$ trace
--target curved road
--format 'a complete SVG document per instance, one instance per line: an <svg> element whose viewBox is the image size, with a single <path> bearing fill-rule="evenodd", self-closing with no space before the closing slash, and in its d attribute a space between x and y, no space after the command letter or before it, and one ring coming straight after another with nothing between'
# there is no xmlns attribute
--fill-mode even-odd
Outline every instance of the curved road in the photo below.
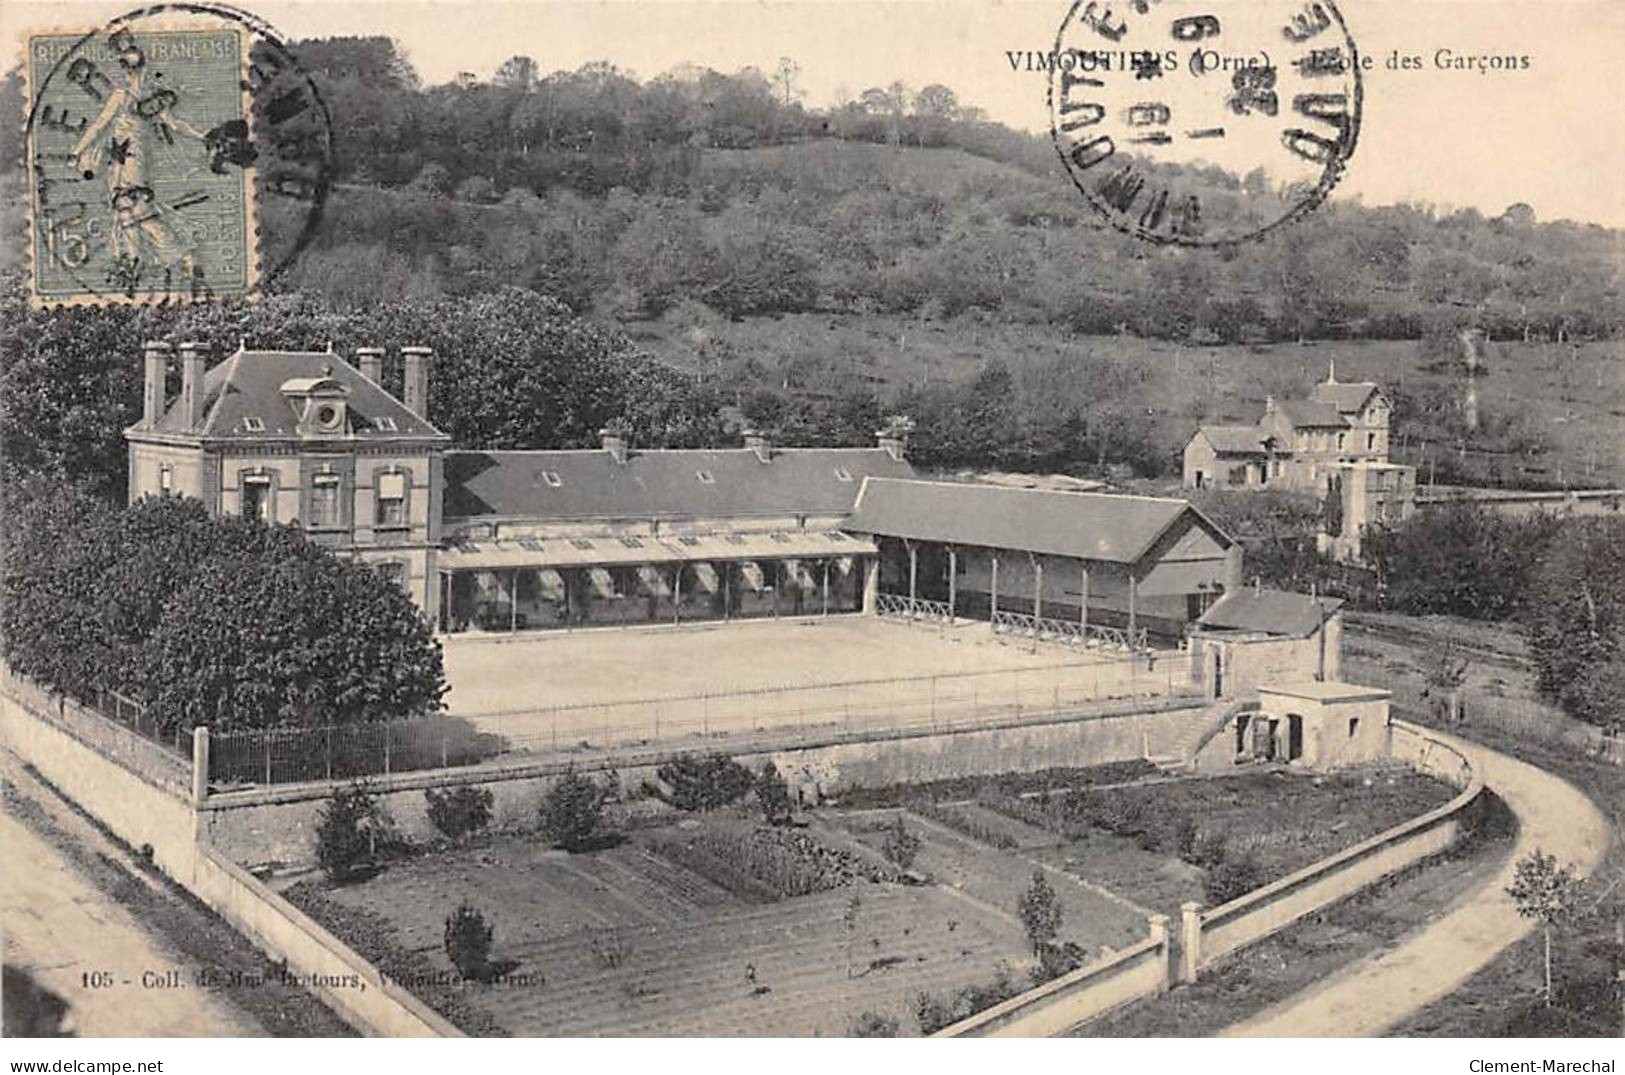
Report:
<svg viewBox="0 0 1625 1075"><path fill-rule="evenodd" d="M1379 1035L1406 1016L1449 993L1533 929L1535 924L1518 916L1506 889L1512 880L1517 860L1536 848L1574 865L1582 877L1596 870L1611 840L1608 822L1585 795L1564 780L1537 767L1431 728L1430 733L1452 744L1466 755L1489 788L1499 795L1516 816L1520 828L1511 856L1491 881L1432 924L1394 948L1358 962L1304 992L1226 1030L1220 1036L1301 1037L1367 1037Z"/></svg>

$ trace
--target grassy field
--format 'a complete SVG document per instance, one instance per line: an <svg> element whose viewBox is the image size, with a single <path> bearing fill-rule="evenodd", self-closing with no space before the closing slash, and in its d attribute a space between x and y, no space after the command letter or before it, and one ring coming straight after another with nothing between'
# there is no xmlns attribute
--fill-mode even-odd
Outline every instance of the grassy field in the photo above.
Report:
<svg viewBox="0 0 1625 1075"><path fill-rule="evenodd" d="M1416 341L1330 342L1244 346L1191 346L1132 337L1078 337L1061 328L964 316L939 322L882 315L806 314L709 323L699 327L664 321L626 325L634 339L668 362L693 371L704 367L697 344L720 342L774 370L794 371L835 369L846 388L868 388L889 399L905 386L969 379L987 361L1000 358L1019 376L1057 361L1097 364L1116 373L1112 386L1145 418L1176 475L1178 450L1200 422L1253 422L1262 412L1265 396L1304 397L1334 361L1340 381L1372 380L1405 393L1461 398L1465 388L1460 375L1423 357ZM1618 342L1587 343L1575 348L1542 343L1498 342L1491 345L1477 390L1487 430L1506 425L1549 446L1525 462L1556 477L1559 463L1568 483L1625 485L1625 353ZM1395 455L1403 441L1406 460L1421 465L1425 482L1427 461L1454 445L1421 446L1440 437L1435 429L1400 424L1394 432Z"/></svg>

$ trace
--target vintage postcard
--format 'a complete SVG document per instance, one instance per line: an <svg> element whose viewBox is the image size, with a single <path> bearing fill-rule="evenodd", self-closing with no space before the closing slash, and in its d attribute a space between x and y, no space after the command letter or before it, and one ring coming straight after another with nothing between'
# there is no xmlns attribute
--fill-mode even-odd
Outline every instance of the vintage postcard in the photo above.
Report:
<svg viewBox="0 0 1625 1075"><path fill-rule="evenodd" d="M0 13L0 231L0 907L8 1061L290 1066L294 1043L244 1056L182 1038L622 1039L558 1057L666 1063L648 1039L745 1042L728 1059L827 1066L853 1054L763 1046L759 1039L1049 1038L1059 1063L1212 1064L1204 1038L1254 1038L1220 1066L1425 1064L1488 1072L1614 1072L1625 1017L1625 139L1618 106L1625 6L1608 0L1227 0L623 2L10 3ZM512 1044L462 1043L492 1063L534 1061ZM1325 1052L1314 1038L1395 1039ZM368 1042L363 1064L404 1055Z"/></svg>

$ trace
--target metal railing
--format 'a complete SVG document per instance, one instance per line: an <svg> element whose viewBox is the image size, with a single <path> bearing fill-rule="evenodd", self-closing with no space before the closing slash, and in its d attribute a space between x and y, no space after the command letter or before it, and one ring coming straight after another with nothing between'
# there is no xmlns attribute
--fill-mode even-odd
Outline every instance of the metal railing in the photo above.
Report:
<svg viewBox="0 0 1625 1075"><path fill-rule="evenodd" d="M991 624L994 632L1051 641L1057 641L1094 646L1109 646L1124 650L1144 651L1148 646L1148 631L1142 627L1131 634L1128 630L1102 625L1081 623L1001 610L992 613Z"/></svg>
<svg viewBox="0 0 1625 1075"><path fill-rule="evenodd" d="M669 697L632 699L470 714L465 717L518 751L580 751L662 744L677 749L738 749L739 742L765 740L792 745L841 736L858 737L960 728L1086 711L1100 703L1181 694L1189 685L1186 664L1171 657L1153 664L1143 657L1093 660L1022 668L773 687Z"/></svg>
<svg viewBox="0 0 1625 1075"><path fill-rule="evenodd" d="M500 754L506 747L498 737L482 732L466 721L444 716L377 723L264 730L217 734L210 737L209 778L212 785L271 784L349 778L471 765Z"/></svg>
<svg viewBox="0 0 1625 1075"><path fill-rule="evenodd" d="M951 622L953 617L948 603L895 594L877 593L876 598L876 610L879 615L919 620Z"/></svg>

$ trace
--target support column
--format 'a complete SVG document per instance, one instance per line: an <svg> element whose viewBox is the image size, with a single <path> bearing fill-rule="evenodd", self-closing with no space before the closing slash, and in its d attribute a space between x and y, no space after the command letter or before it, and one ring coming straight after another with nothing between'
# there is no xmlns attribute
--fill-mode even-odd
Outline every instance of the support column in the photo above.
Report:
<svg viewBox="0 0 1625 1075"><path fill-rule="evenodd" d="M673 599L674 603L673 620L674 625L680 625L681 600L682 592L681 588L684 565L679 562L674 569Z"/></svg>
<svg viewBox="0 0 1625 1075"><path fill-rule="evenodd" d="M829 582L830 562L827 558L822 561L822 615L827 616L829 612Z"/></svg>
<svg viewBox="0 0 1625 1075"><path fill-rule="evenodd" d="M917 555L918 549L914 543L905 539L905 545L907 549L909 558L909 584L910 616L913 614L913 603L917 597Z"/></svg>
<svg viewBox="0 0 1625 1075"><path fill-rule="evenodd" d="M1149 939L1159 946L1163 972L1159 979L1160 986L1157 992L1166 993L1170 983L1170 953L1168 927L1169 916L1162 914L1152 914L1148 920L1149 928L1148 933Z"/></svg>
<svg viewBox="0 0 1625 1075"><path fill-rule="evenodd" d="M1180 981L1186 983L1194 983L1197 979L1200 962L1201 930L1201 905L1193 900L1181 904L1182 920L1180 974Z"/></svg>
<svg viewBox="0 0 1625 1075"><path fill-rule="evenodd" d="M1035 556L1028 554L1034 570L1034 594L1032 615L1036 621L1042 617L1042 602L1043 568L1042 562ZM1037 627L1035 622L1035 632Z"/></svg>
<svg viewBox="0 0 1625 1075"><path fill-rule="evenodd" d="M517 586L519 569L515 568L511 570L510 581L510 632L517 632Z"/></svg>
<svg viewBox="0 0 1625 1075"><path fill-rule="evenodd" d="M949 622L952 623L955 615L957 587L957 555L956 548L950 544L948 549L949 583Z"/></svg>
<svg viewBox="0 0 1625 1075"><path fill-rule="evenodd" d="M877 611L878 584L880 568L880 559L878 555L862 561L864 574L862 604L862 610L865 614L874 615Z"/></svg>
<svg viewBox="0 0 1625 1075"><path fill-rule="evenodd" d="M192 800L194 805L200 805L207 799L210 762L210 733L207 725L193 728L192 757Z"/></svg>
<svg viewBox="0 0 1625 1075"><path fill-rule="evenodd" d="M1080 610L1079 619L1080 627L1086 629L1088 625L1089 575L1087 561L1080 561L1081 576L1080 589Z"/></svg>
<svg viewBox="0 0 1625 1075"><path fill-rule="evenodd" d="M1129 575L1128 600L1128 627L1130 648L1132 652L1137 635L1136 631L1137 625L1137 579L1131 567Z"/></svg>
<svg viewBox="0 0 1625 1075"><path fill-rule="evenodd" d="M999 560L996 552L990 553L991 565L990 598L991 603L990 622L995 619L998 609L998 572Z"/></svg>

